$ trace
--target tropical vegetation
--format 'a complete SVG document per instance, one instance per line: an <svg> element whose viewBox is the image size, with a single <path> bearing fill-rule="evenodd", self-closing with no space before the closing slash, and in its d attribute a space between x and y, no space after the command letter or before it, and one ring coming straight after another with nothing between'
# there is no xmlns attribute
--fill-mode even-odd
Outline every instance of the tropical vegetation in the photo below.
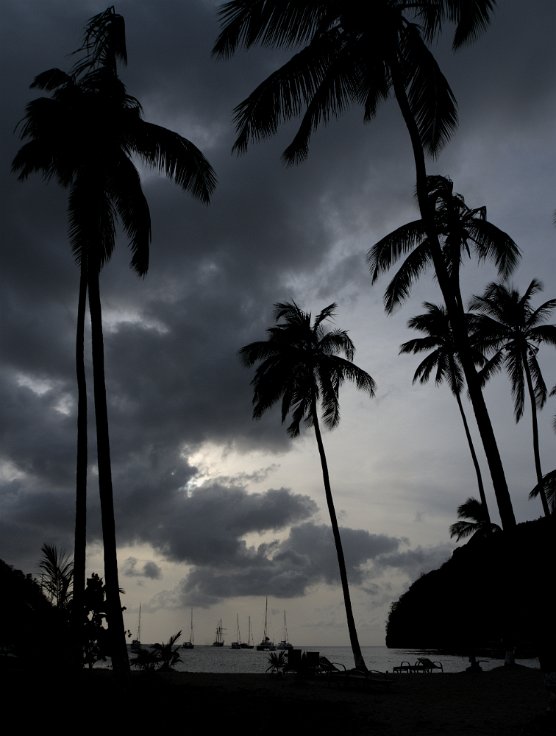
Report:
<svg viewBox="0 0 556 736"><path fill-rule="evenodd" d="M512 528L515 524L515 518L491 421L489 416L476 367L478 359L477 348L470 342L468 317L464 311L460 285L460 267L463 256L474 251L479 261L488 259L493 260L500 276L507 278L519 260L519 249L511 237L487 220L485 207L469 208L461 195L453 192L453 183L445 177L430 175L427 179L427 195L435 229L434 238L424 218L401 226L378 241L368 252L368 261L373 283L402 256L407 254L401 266L386 289L384 297L386 311L390 313L409 296L413 284L427 266L432 265L444 299L446 315L454 350L466 381L468 395L471 400L490 471L503 528Z"/></svg>
<svg viewBox="0 0 556 736"><path fill-rule="evenodd" d="M556 299L549 299L534 309L531 298L543 288L539 279L532 279L523 294L503 283L490 282L482 295L474 296L470 303L470 309L478 314L474 322L474 338L479 346L491 357L481 369L481 377L484 382L494 373L504 368L509 376L514 403L514 415L517 422L523 417L526 395L528 395L531 410L534 462L540 497L545 515L549 515L550 509L543 485L543 476L540 454L537 410L544 406L547 396L547 389L538 359L539 348L543 344L556 346L556 324L544 324L556 306Z"/></svg>
<svg viewBox="0 0 556 736"><path fill-rule="evenodd" d="M499 525L491 522L487 507L482 502L470 496L466 501L458 507L457 512L459 520L450 526L450 536L455 537L458 542L464 538L484 537L496 531L501 531Z"/></svg>
<svg viewBox="0 0 556 736"><path fill-rule="evenodd" d="M426 383L434 372L436 384L447 383L456 399L475 471L482 510L490 522L486 495L481 470L461 397L465 387L464 378L446 311L442 306L426 302L423 305L427 311L423 314L412 317L408 322L408 326L423 333L424 337L411 339L400 346L400 354L430 351L414 372L413 382ZM486 360L480 351L475 351L474 358L476 365L482 365Z"/></svg>
<svg viewBox="0 0 556 736"><path fill-rule="evenodd" d="M431 262L446 306L491 475L503 527L512 528L516 522L498 446L470 351L459 293L454 290L453 267L445 259L435 216L435 201L427 174L426 155L435 156L450 137L457 125L456 98L428 45L438 39L447 23L454 24L453 47L455 51L473 40L488 26L494 3L490 0L468 3L451 0L378 0L372 4L337 0L286 2L262 0L232 0L219 7L221 30L213 48L214 55L228 58L239 49L258 45L282 48L301 48L284 64L265 79L235 110L236 138L234 149L239 152L245 151L249 143L276 133L280 123L302 116L298 131L282 156L287 164L300 163L308 154L310 137L317 127L342 114L353 104L363 108L363 118L366 123L375 117L380 103L392 93L399 108L410 138L415 166L417 200L421 217L421 235L427 239L427 261ZM412 281L423 268L423 260L413 263ZM415 244L399 242L396 257ZM377 262L371 257L371 270L376 270Z"/></svg>
<svg viewBox="0 0 556 736"><path fill-rule="evenodd" d="M543 285L534 278L522 295L507 283L522 254L513 239L487 219L486 206L470 207L448 177L427 173L427 158L434 158L453 135L458 122L455 96L431 50L449 24L454 27L453 50L473 41L489 26L495 0L377 0L372 3L335 0L231 0L218 7L221 29L212 51L221 59L257 45L295 51L291 57L257 86L234 110L235 152L244 154L251 143L276 134L281 125L300 118L298 129L282 156L286 165L300 164L308 155L313 133L354 106L360 107L364 123L374 119L381 103L391 96L395 100L409 136L414 163L419 217L379 239L366 253L372 285L399 263L384 293L384 310L390 315L407 300L416 281L430 269L444 303L424 302L425 313L410 318L407 326L423 334L400 345L400 354L428 353L414 372L413 381L447 383L457 402L476 476L480 500L470 496L457 510L458 520L450 526L450 537L466 543L441 570L423 577L392 608L388 623L387 645L415 647L419 636L426 647L437 646L495 644L499 635L510 647L525 630L532 631L539 610L550 610L548 589L538 569L530 581L525 573L539 559L548 559L556 505L556 471L542 472L537 412L546 404L547 390L537 355L542 344L556 345L556 325L545 324L556 304L553 298L535 308L530 301ZM152 222L136 161L161 173L204 204L210 203L217 176L200 149L178 134L144 120L140 102L129 94L118 73L127 60L124 18L111 7L89 19L72 70L50 69L36 76L30 87L46 94L28 103L18 130L22 145L11 166L21 181L36 173L68 190L69 241L79 272L75 352L78 395L74 559L50 544L42 547L40 587L0 563L0 573L25 601L5 620L12 624L20 613L26 625L6 645L29 654L23 643L27 631L43 633L30 609L48 621L60 651L71 641L73 665L91 667L110 656L115 674L126 678L130 668L120 597L105 369L100 274L112 256L120 230L129 240L131 270L141 277L148 272ZM373 398L377 386L369 373L354 364L355 346L345 330L325 328L337 311L334 302L313 317L292 300L274 304L274 324L267 331L267 339L249 343L238 351L245 367L253 368L253 419L259 419L278 405L290 439L300 436L303 426L314 431L337 559L350 642L356 669L366 671L353 611L346 562L321 428L334 429L340 422L339 390L348 381ZM483 393L487 379L504 368L510 377L516 423L522 418L529 397L536 482L529 496L540 497L545 517L532 526L517 525L495 434ZM87 305L90 319L98 476L104 557L104 579L95 573L86 579L88 412L85 348ZM464 260L473 255L478 262L492 261L501 282L492 282L464 308L460 271ZM131 664L139 668L169 670L179 662L178 631L165 642L139 650ZM483 478L463 402L465 394L471 403L495 494L501 526L491 521ZM522 598L533 601L534 614L520 602L511 608L512 575L518 575ZM270 654L268 672L282 672L286 664L284 652ZM453 633L454 621L469 627L459 638ZM432 612L439 590L449 599ZM427 603L416 617L414 601ZM411 629L414 639L402 640Z"/></svg>
<svg viewBox="0 0 556 736"><path fill-rule="evenodd" d="M160 171L202 202L208 203L217 180L208 161L196 146L178 134L144 120L140 103L128 94L117 72L117 61L127 60L123 17L110 8L91 19L87 25L79 59L70 73L51 69L37 76L31 86L51 93L51 97L40 97L30 102L20 126L20 136L25 142L14 159L12 167L21 180L40 172L45 180L55 179L69 191L68 208L70 243L80 270L80 286L76 348L79 395L76 525L76 591L78 600L83 595L86 506L86 388L83 364L83 343L86 293L88 294L92 341L94 399L100 496L108 618L114 671L125 676L129 667L119 590L107 401L104 368L104 350L99 275L115 248L117 224L121 225L129 239L132 268L140 275L147 273L151 232L149 208L141 186L140 176L133 159L138 156L145 165ZM79 602L75 607L76 616L81 609Z"/></svg>
<svg viewBox="0 0 556 736"><path fill-rule="evenodd" d="M336 304L327 305L312 321L311 314L302 310L295 302L276 304L274 315L276 324L267 330L268 340L252 342L240 349L240 357L247 367L257 366L253 379L253 417L258 419L277 402L281 402L281 417L283 423L289 415L292 423L286 428L291 438L299 436L301 422L314 429L321 465L326 498L338 561L349 635L356 668L364 670L366 667L359 642L351 602L346 565L319 420L320 414L326 427L332 429L340 423L339 389L346 380L354 382L356 387L374 397L375 383L371 376L353 363L355 346L345 330L334 329L326 331L324 321L334 318Z"/></svg>

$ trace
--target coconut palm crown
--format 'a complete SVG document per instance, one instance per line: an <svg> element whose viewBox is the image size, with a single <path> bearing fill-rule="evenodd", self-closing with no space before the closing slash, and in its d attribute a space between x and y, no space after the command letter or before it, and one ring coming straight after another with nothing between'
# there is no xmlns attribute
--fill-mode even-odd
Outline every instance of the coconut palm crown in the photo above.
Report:
<svg viewBox="0 0 556 736"><path fill-rule="evenodd" d="M379 105L392 91L398 100L403 99L417 125L422 145L434 155L447 140L458 123L455 97L427 44L437 38L446 22L455 23L453 42L454 50L473 40L488 24L494 4L494 0L477 0L470 4L457 0L432 0L413 2L405 0L375 0L371 3L358 0L232 0L221 5L218 12L222 28L212 51L216 55L227 59L241 47L249 48L255 45L300 49L235 108L235 121L238 134L234 147L237 152L245 151L249 143L274 134L280 124L292 118L302 116L298 132L282 156L287 163L297 163L307 157L310 137L317 127L342 114L353 104L362 107L364 120L369 121L375 117Z"/></svg>
<svg viewBox="0 0 556 736"><path fill-rule="evenodd" d="M482 295L473 297L470 303L470 309L476 312L474 340L491 357L481 370L481 377L484 381L504 367L510 379L516 423L523 417L525 403L525 396L529 396L531 409L535 468L544 514L549 515L550 509L542 483L543 477L540 458L537 411L544 406L547 396L547 389L538 359L538 354L541 343L556 346L556 324L544 324L556 306L556 299L549 299L536 308L531 305L531 298L543 289L542 283L534 277L522 295L514 288L503 283L490 282Z"/></svg>
<svg viewBox="0 0 556 736"><path fill-rule="evenodd" d="M322 419L327 427L334 428L340 421L339 400L339 388L345 380L354 381L357 387L374 396L376 384L369 374L352 363L355 351L353 343L345 330L325 330L323 322L334 315L336 304L331 304L320 312L311 324L311 314L302 311L295 302L276 304L274 314L277 324L267 330L269 340L253 342L239 350L244 365L249 366L259 363L252 382L254 388L253 401L253 416L258 419L272 406L281 400L282 423L290 414L291 422L287 429L289 436L294 437L299 436L302 420L309 427L313 426L316 418L316 407L320 403L322 407ZM338 353L344 353L346 357L342 358Z"/></svg>
<svg viewBox="0 0 556 736"><path fill-rule="evenodd" d="M466 384L446 310L446 308L425 301L425 313L412 317L408 322L408 327L415 329L422 333L423 337L411 339L400 346L400 353L411 353L415 354L430 351L415 370L413 382L427 383L433 372L437 386L446 381L456 399L462 420L476 475L480 499L487 517L489 517L487 501L481 471L461 397ZM478 367L487 361L482 352L473 348L473 360ZM468 313L465 317L472 318Z"/></svg>

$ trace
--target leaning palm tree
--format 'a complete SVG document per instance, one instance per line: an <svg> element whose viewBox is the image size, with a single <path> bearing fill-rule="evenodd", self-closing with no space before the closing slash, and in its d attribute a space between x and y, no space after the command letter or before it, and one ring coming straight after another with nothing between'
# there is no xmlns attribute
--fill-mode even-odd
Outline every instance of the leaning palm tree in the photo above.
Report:
<svg viewBox="0 0 556 736"><path fill-rule="evenodd" d="M290 414L291 422L287 428L290 437L298 437L302 421L314 429L322 470L326 498L337 555L351 646L356 669L367 670L358 640L352 608L343 548L333 499L327 462L319 423L319 406L324 424L329 428L337 426L340 420L339 403L339 388L345 380L353 381L357 387L374 397L375 383L371 376L353 363L355 348L346 331L337 329L326 331L322 323L333 317L336 307L334 303L323 309L311 323L311 314L302 311L295 302L275 304L275 325L267 330L269 336L267 340L254 342L243 347L240 352L243 363L249 367L259 363L251 383L254 387L253 404L253 416L257 419L280 400L283 423Z"/></svg>
<svg viewBox="0 0 556 736"><path fill-rule="evenodd" d="M537 357L540 345L544 343L556 346L556 324L544 324L556 306L556 299L548 300L535 309L531 303L531 298L543 288L539 280L533 278L522 296L516 289L501 283L490 283L481 296L475 296L470 303L470 309L477 312L474 338L484 350L492 355L480 372L485 381L494 373L504 368L509 375L514 403L514 415L517 422L523 417L526 392L530 398L534 460L538 490L545 515L550 515L550 508L543 485L543 476L540 456L537 411L546 403L547 389Z"/></svg>
<svg viewBox="0 0 556 736"><path fill-rule="evenodd" d="M431 258L448 312L489 467L503 525L511 528L516 523L498 447L468 345L462 308L453 290L435 226L435 214L427 192L426 153L435 156L457 126L456 101L449 85L427 44L437 39L447 21L455 24L453 46L455 50L472 41L487 27L495 2L491 0L464 2L460 0L375 0L371 3L357 0L233 0L221 4L219 11L222 27L213 49L215 55L228 58L241 47L249 48L255 45L301 49L257 87L235 110L237 137L233 148L238 152L245 151L249 143L274 134L280 123L302 115L298 131L282 156L287 164L299 163L307 156L312 133L319 126L344 113L351 104L362 106L364 121L373 120L381 102L393 93L410 137L415 162L417 198L424 229L430 241Z"/></svg>
<svg viewBox="0 0 556 736"><path fill-rule="evenodd" d="M81 269L77 348L80 397L84 389L84 374L80 375L79 352L83 333L85 296L88 292L92 342L94 398L97 439L98 473L104 548L105 581L114 670L126 674L129 668L118 580L115 526L106 394L99 275L115 246L117 226L121 224L130 242L132 268L141 276L147 272L151 234L149 209L133 158L138 157L148 166L158 169L202 202L208 203L216 182L211 166L196 146L178 134L143 120L140 103L128 94L117 74L116 59L126 60L122 18L111 8L91 19L86 29L83 56L69 74L54 68L36 77L32 86L51 93L51 97L41 97L30 102L20 128L21 138L26 141L15 157L12 167L22 181L34 173L41 173L46 181L54 178L69 191L69 234L74 255ZM85 512L82 505L77 525L83 534ZM76 493L83 504L83 480Z"/></svg>
<svg viewBox="0 0 556 736"><path fill-rule="evenodd" d="M426 313L415 316L408 321L408 326L423 333L424 337L409 340L400 346L400 353L411 353L415 354L430 351L414 372L413 382L426 383L434 371L436 384L447 383L456 399L470 451L476 475L480 499L487 518L490 521L482 475L461 397L465 384L463 373L457 355L452 332L445 308L425 301ZM477 365L483 364L486 360L480 351L476 351L475 360Z"/></svg>
<svg viewBox="0 0 556 736"><path fill-rule="evenodd" d="M450 536L456 538L456 541L460 541L465 538L469 537L476 538L482 538L500 530L500 526L491 522L487 509L481 502L474 498L470 497L465 503L459 506L457 510L459 521L451 525L450 530Z"/></svg>
<svg viewBox="0 0 556 736"><path fill-rule="evenodd" d="M515 518L492 425L476 369L477 351L471 343L468 333L468 317L464 311L460 285L460 268L463 257L474 253L479 261L493 260L501 277L509 276L521 256L518 247L510 236L487 220L485 206L470 209L461 195L453 192L453 183L444 176L431 176L426 178L430 208L434 213L436 235L433 239L423 218L405 224L378 241L369 251L368 260L373 283L401 257L407 254L385 291L384 300L386 312L390 313L409 296L413 284L426 268L432 265L439 284L443 283L448 286L442 292L455 351L464 376L488 463L503 528L511 528L515 523ZM435 255L436 245L440 245L440 268Z"/></svg>

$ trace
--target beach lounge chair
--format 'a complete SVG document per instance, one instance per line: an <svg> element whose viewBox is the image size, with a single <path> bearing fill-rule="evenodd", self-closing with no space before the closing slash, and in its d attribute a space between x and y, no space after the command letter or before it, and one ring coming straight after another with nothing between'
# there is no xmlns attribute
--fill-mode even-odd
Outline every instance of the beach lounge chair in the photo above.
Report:
<svg viewBox="0 0 556 736"><path fill-rule="evenodd" d="M397 674L405 673L408 674L414 669L414 665L411 665L409 661L402 661L400 665L393 667L393 672Z"/></svg>
<svg viewBox="0 0 556 736"><path fill-rule="evenodd" d="M346 669L345 665L339 663L335 663L331 661L327 658L322 655L319 659L319 664L318 669L320 674L341 673L345 673Z"/></svg>
<svg viewBox="0 0 556 736"><path fill-rule="evenodd" d="M396 674L406 673L407 674L424 673L426 674L431 673L436 670L443 672L443 666L441 662L433 661L428 658L422 657L417 659L413 665L408 661L402 661L400 665L393 667L393 672Z"/></svg>
<svg viewBox="0 0 556 736"><path fill-rule="evenodd" d="M428 658L422 657L418 658L415 666L418 671L426 673L431 673L436 670L443 672L443 666L441 662L433 661Z"/></svg>
<svg viewBox="0 0 556 736"><path fill-rule="evenodd" d="M323 676L323 680L332 685L339 685L344 688L348 689L367 690L380 690L390 686L392 682L392 678L385 673L374 670L368 670L348 669L342 664L332 662L325 657L320 657L319 664L319 673Z"/></svg>

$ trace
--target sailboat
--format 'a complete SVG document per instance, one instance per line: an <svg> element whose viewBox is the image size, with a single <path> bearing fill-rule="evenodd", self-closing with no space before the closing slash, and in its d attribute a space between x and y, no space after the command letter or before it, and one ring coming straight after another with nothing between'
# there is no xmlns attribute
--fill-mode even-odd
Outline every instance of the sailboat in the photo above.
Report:
<svg viewBox="0 0 556 736"><path fill-rule="evenodd" d="M248 637L247 642L241 642L241 648L246 649L253 649L254 647L252 634L251 627L251 620L249 616L248 621Z"/></svg>
<svg viewBox="0 0 556 736"><path fill-rule="evenodd" d="M182 648L187 649L192 649L194 648L193 625L193 609L191 609L190 635L189 640L183 643Z"/></svg>
<svg viewBox="0 0 556 736"><path fill-rule="evenodd" d="M217 626L215 639L212 645L216 647L222 647L224 644L223 633L222 620L220 619Z"/></svg>
<svg viewBox="0 0 556 736"><path fill-rule="evenodd" d="M238 649L242 648L241 639L240 629L239 624L239 617L240 616L236 615L236 620L237 636L236 641L232 642L231 644L231 648L234 649Z"/></svg>
<svg viewBox="0 0 556 736"><path fill-rule="evenodd" d="M275 651L276 647L269 637L267 629L268 615L268 598L266 598L265 609L265 618L263 639L261 641L256 647L257 650L262 651Z"/></svg>
<svg viewBox="0 0 556 736"><path fill-rule="evenodd" d="M137 637L132 640L131 646L131 650L136 652L141 649L141 603L139 609L138 620Z"/></svg>
<svg viewBox="0 0 556 736"><path fill-rule="evenodd" d="M283 639L275 646L279 650L288 650L293 649L293 645L289 642L288 637L286 618L286 613L284 610L284 618Z"/></svg>

